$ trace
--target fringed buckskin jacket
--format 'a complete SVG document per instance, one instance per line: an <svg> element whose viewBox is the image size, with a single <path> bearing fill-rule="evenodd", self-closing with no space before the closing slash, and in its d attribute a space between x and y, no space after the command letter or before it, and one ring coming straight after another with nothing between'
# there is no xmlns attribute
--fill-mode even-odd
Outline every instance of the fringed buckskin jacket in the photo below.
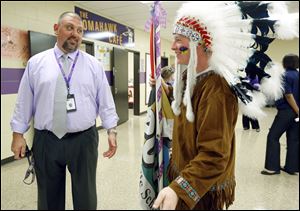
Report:
<svg viewBox="0 0 300 211"><path fill-rule="evenodd" d="M193 123L188 122L186 118L186 108L181 104L181 112L179 116L175 117L172 148L172 156L168 171L168 175L170 184L169 187L175 191L179 199L176 209L181 210L187 209L204 210L213 210L226 208L233 203L234 199L235 181L235 127L238 115L238 106L237 99L224 78L223 78L211 71L198 76L194 91L192 98L193 111L195 115L195 119Z"/></svg>

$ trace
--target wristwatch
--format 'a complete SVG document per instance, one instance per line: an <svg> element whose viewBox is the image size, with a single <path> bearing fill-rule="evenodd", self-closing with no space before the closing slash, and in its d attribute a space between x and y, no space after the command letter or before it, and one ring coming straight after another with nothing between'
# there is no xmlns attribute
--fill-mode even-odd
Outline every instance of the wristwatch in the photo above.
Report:
<svg viewBox="0 0 300 211"><path fill-rule="evenodd" d="M108 129L107 132L108 136L110 133L115 133L113 134L117 135L117 130L114 128L110 128L112 129Z"/></svg>

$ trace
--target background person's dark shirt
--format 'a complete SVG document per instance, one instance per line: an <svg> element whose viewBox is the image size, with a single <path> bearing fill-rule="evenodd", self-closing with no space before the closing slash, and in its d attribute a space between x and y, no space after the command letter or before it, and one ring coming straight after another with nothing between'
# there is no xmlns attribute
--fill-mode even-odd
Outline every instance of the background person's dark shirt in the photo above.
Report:
<svg viewBox="0 0 300 211"><path fill-rule="evenodd" d="M287 69L285 73L284 80L284 94L293 94L293 95L298 106L299 108L299 72L295 69ZM288 103L284 96L280 99L275 102L275 104L278 110L291 109L292 109L291 107Z"/></svg>

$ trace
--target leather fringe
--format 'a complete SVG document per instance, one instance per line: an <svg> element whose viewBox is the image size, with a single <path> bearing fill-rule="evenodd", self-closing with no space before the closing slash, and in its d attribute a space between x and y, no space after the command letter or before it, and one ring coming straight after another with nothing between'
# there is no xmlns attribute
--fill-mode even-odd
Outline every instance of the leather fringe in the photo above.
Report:
<svg viewBox="0 0 300 211"><path fill-rule="evenodd" d="M230 205L234 203L233 202L235 198L235 188L236 184L235 180L224 182L225 186L221 185L217 186L216 190L210 191L206 193L208 201L209 200L211 200L211 207L210 207L207 209L214 210L220 210L224 209L224 205L226 207L226 211Z"/></svg>
<svg viewBox="0 0 300 211"><path fill-rule="evenodd" d="M215 185L202 197L198 203L194 208L194 210L223 210L225 206L226 210L227 210L230 205L232 205L235 198L235 190L236 182L234 178L229 179L221 183ZM170 163L167 173L170 182L179 175L179 172L176 166L172 163ZM181 210L187 210L188 208L186 204L181 200L179 200L178 204L176 208L176 209Z"/></svg>

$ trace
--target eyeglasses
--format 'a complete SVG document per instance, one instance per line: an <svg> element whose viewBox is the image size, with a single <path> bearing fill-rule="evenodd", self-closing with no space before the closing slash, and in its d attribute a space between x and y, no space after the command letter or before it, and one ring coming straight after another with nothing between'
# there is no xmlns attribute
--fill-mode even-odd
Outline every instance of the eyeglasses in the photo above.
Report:
<svg viewBox="0 0 300 211"><path fill-rule="evenodd" d="M27 145L26 144L26 149L25 154L27 158L29 165L29 166L25 174L25 176L23 180L24 183L28 185L32 184L34 182L35 178L35 177L34 160L32 151L30 150L29 149ZM29 180L31 179L28 179L31 174L32 174L31 181Z"/></svg>

